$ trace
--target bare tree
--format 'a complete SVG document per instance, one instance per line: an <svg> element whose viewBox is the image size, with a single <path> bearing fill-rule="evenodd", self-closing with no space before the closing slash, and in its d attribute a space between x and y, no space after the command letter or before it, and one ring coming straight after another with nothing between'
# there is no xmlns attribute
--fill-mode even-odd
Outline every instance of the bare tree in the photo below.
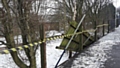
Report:
<svg viewBox="0 0 120 68"><path fill-rule="evenodd" d="M37 31L39 30L35 30L38 28L39 22L41 18L39 15L41 8L40 10L42 3L43 0L1 0L0 2L1 6L0 11L0 23L2 27L1 27L0 31L2 32L1 35L3 35L5 37L6 41L6 43L5 43L8 49L17 47L14 39L15 34L14 34L15 32L13 26L14 28L14 25L19 29L22 37L22 44L25 45L29 43L31 43L37 40L38 38L39 37L35 35L36 31ZM20 55L19 51L14 52L10 52L11 55L15 63L21 68L36 68L36 58L35 56L36 52L36 48L34 45L33 47L25 48L24 49L26 55L28 59L29 65L25 64L25 63L21 58L19 55Z"/></svg>
<svg viewBox="0 0 120 68"><path fill-rule="evenodd" d="M100 21L101 18L100 17L101 14L99 13L103 12L103 8L110 4L111 2L111 0L86 0L85 5L87 6L85 7L89 9L88 14L88 16L92 22L96 21ZM105 10L104 9L104 11L105 11Z"/></svg>

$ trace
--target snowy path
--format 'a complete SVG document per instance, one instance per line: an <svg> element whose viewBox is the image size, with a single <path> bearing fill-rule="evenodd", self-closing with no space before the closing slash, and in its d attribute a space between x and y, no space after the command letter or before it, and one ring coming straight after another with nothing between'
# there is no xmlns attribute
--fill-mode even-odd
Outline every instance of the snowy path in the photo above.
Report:
<svg viewBox="0 0 120 68"><path fill-rule="evenodd" d="M88 48L75 58L74 58L71 60L70 60L64 64L58 67L61 68L120 68L120 63L119 65L120 61L120 53L119 55L120 51L120 27L117 27L115 31L110 33L99 40L92 45Z"/></svg>

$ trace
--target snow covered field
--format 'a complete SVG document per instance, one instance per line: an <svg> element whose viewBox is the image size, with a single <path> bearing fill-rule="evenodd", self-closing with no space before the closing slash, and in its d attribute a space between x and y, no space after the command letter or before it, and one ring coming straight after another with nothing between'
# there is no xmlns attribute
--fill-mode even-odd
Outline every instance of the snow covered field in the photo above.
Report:
<svg viewBox="0 0 120 68"><path fill-rule="evenodd" d="M58 60L60 56L63 51L61 50L56 49L56 46L59 46L62 40L63 39L56 39L58 40L47 41L46 45L47 49L46 47L47 51L46 50L47 54L47 68L54 68L54 67ZM20 68L16 66L11 57L10 54L2 54L4 55L0 55L0 68ZM37 68L40 68L41 64L40 66L40 49L38 49L37 52L36 56L37 58L36 57L37 63ZM60 35L62 34L56 31L51 31L47 33L47 37L51 36ZM63 61L67 60L68 56L67 52L63 57L60 63L65 62ZM6 39L2 38L0 40L4 40ZM22 55L24 55L24 53L25 52L20 52L23 53ZM4 46L5 48L4 44L3 46L0 47L3 47ZM25 62L28 64L30 63ZM15 38L16 40L16 37ZM21 43L21 40L20 41Z"/></svg>
<svg viewBox="0 0 120 68"><path fill-rule="evenodd" d="M104 67L104 65L103 65L105 61L109 58L111 58L106 54L109 53L112 48L112 46L113 46L118 42L120 42L120 27L117 27L115 31L110 33L106 36L105 36L99 40L97 41L100 43L95 43L94 46L92 46L89 48L83 53L76 58L76 60L74 60L71 68L95 68ZM59 57L63 51L61 50L55 49L56 46L59 46L62 40L63 39L58 39L56 40L48 41L47 44L47 68L54 68L55 65L59 58ZM0 68L18 68L14 63L10 55L8 54L4 55L0 55ZM37 60L37 68L40 68L40 59L39 48L37 51L37 56L36 54ZM67 52L65 55L64 53L64 55L60 63L61 63L66 60L67 60L68 56ZM55 32L54 34L61 34L56 32ZM61 66L60 68L62 68Z"/></svg>

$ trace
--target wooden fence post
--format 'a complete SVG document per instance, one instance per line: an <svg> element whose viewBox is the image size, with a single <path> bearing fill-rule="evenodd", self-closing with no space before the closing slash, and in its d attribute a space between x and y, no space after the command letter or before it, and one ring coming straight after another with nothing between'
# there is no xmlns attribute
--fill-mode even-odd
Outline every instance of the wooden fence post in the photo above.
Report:
<svg viewBox="0 0 120 68"><path fill-rule="evenodd" d="M118 27L119 26L118 19L116 21L116 27Z"/></svg>
<svg viewBox="0 0 120 68"><path fill-rule="evenodd" d="M80 45L79 43L80 49L80 51L83 50L83 33L79 35L80 39ZM83 28L83 24L81 24L79 31L82 32Z"/></svg>
<svg viewBox="0 0 120 68"><path fill-rule="evenodd" d="M103 23L103 37L105 35L105 31L104 20Z"/></svg>
<svg viewBox="0 0 120 68"><path fill-rule="evenodd" d="M47 65L46 58L46 46L45 42L41 44L40 47L41 59L41 68L47 68L46 65ZM45 34L44 25L43 22L40 26L40 39L43 41L45 38Z"/></svg>
<svg viewBox="0 0 120 68"><path fill-rule="evenodd" d="M109 20L108 19L108 34L110 30L110 27L109 29L110 25Z"/></svg>
<svg viewBox="0 0 120 68"><path fill-rule="evenodd" d="M101 32L100 31L100 27L95 27L97 28L96 33L96 41L97 39L97 33ZM98 36L98 40L100 37L101 36Z"/></svg>
<svg viewBox="0 0 120 68"><path fill-rule="evenodd" d="M69 50L69 58L73 57L72 56L72 52L73 51Z"/></svg>
<svg viewBox="0 0 120 68"><path fill-rule="evenodd" d="M95 32L94 39L96 42L97 38L97 30ZM94 23L94 29L98 28L97 27L96 20Z"/></svg>

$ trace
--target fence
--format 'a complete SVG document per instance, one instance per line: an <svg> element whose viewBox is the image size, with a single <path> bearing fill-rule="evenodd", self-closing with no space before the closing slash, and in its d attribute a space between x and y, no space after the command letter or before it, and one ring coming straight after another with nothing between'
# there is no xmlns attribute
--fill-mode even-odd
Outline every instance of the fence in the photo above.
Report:
<svg viewBox="0 0 120 68"><path fill-rule="evenodd" d="M115 24L114 26L112 21L110 22L109 20L107 25L106 23L105 25L104 21L102 25L96 25L94 29L90 30L82 30L81 32L77 32L74 34L74 33L62 35L52 37L44 38L44 29L41 29L42 33L41 37L42 37L39 41L31 43L30 43L27 45L19 46L15 48L8 49L0 51L0 55L3 54L7 54L11 52L15 52L19 50L24 50L22 49L27 48L39 45L40 44L43 46L45 46L45 42L48 41L52 40L59 39L67 37L70 37L74 35L78 35L88 32L89 33L94 33L94 41L95 41L100 38L99 33L99 31L103 30L102 31L102 36L103 36L110 32L111 29L112 31L115 27ZM47 65L44 65L46 61L47 60L43 60L44 63L42 65L44 66L41 68L47 68L45 66ZM45 47L40 47L44 50L41 51L44 52L45 51ZM88 37L88 38L85 42L84 40L84 43L82 44L86 43L87 40L88 42L88 40L90 37ZM45 59L45 56L43 56L42 60L43 59ZM45 55L46 54L42 54L40 55ZM43 28L43 26L40 27ZM63 47L62 49L64 49Z"/></svg>

